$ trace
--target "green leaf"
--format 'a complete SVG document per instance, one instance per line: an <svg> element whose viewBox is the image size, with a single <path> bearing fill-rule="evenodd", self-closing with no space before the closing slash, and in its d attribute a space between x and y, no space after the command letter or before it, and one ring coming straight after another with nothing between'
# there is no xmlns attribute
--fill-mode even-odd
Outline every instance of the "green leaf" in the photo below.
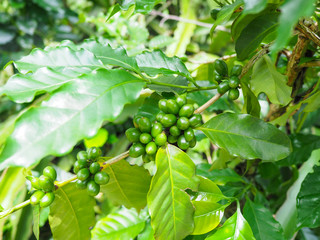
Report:
<svg viewBox="0 0 320 240"><path fill-rule="evenodd" d="M240 209L238 206L237 212L228 219L226 221L221 228L217 229L215 233L210 236L205 239L207 240L224 240L228 239L237 240L255 240L251 229L247 221L245 220L240 211Z"/></svg>
<svg viewBox="0 0 320 240"><path fill-rule="evenodd" d="M314 10L316 0L291 0L285 2L280 8L281 14L279 20L280 25L279 25L277 37L275 43L271 46L272 54L273 56L287 44L292 32L294 26L298 21L302 17L306 17L311 16Z"/></svg>
<svg viewBox="0 0 320 240"><path fill-rule="evenodd" d="M227 150L233 155L239 156L246 159L253 159L258 158L264 161L276 161L284 158L288 156L292 149L290 140L287 135L272 125L250 115L230 113L224 113L212 118L202 126L198 128L198 129L203 131L211 140L216 145Z"/></svg>
<svg viewBox="0 0 320 240"><path fill-rule="evenodd" d="M131 166L127 161L123 160L115 164L108 166L105 171L109 174L110 178L109 183L101 186L101 192L105 193L106 197L112 201L115 204L123 205L128 208L132 208L133 207L139 210L145 207L147 202L147 195L150 185L151 180L151 176L145 168L135 165Z"/></svg>
<svg viewBox="0 0 320 240"><path fill-rule="evenodd" d="M146 14L150 12L154 7L156 5L161 2L163 2L163 0L124 0L126 1L121 1L120 7L124 10L128 10L130 6L135 5L135 12L138 13Z"/></svg>
<svg viewBox="0 0 320 240"><path fill-rule="evenodd" d="M263 205L252 202L248 197L243 210L244 217L248 222L253 232L254 236L257 240L267 240L271 239L276 240L285 240L281 226L274 218L272 214L269 209L265 208Z"/></svg>
<svg viewBox="0 0 320 240"><path fill-rule="evenodd" d="M210 170L211 166L210 164L198 164L197 167L196 171L197 175L200 175L205 177L211 180L216 184L220 185L224 185L229 182L245 182L245 180L240 176L232 169L230 168L220 169Z"/></svg>
<svg viewBox="0 0 320 240"><path fill-rule="evenodd" d="M195 165L187 154L173 145L168 144L165 148L160 148L156 156L156 163L157 171L152 180L150 189L148 195L148 207L151 217L151 224L155 234L155 239L177 240L182 239L191 233L193 230L194 225L193 220L194 209L189 196L184 190L188 189L197 190L198 184L198 180L195 176Z"/></svg>
<svg viewBox="0 0 320 240"><path fill-rule="evenodd" d="M164 35L160 35L153 37L149 42L149 48L152 49L158 49L163 48L174 42L174 39L172 37Z"/></svg>
<svg viewBox="0 0 320 240"><path fill-rule="evenodd" d="M314 166L313 172L309 173L306 177L302 183L296 202L297 202L298 226L299 228L306 227L314 228L320 226L320 166Z"/></svg>
<svg viewBox="0 0 320 240"><path fill-rule="evenodd" d="M244 9L243 14L255 14L260 12L266 8L268 1L269 0L244 0L245 5Z"/></svg>
<svg viewBox="0 0 320 240"><path fill-rule="evenodd" d="M191 39L194 34L194 30L196 29L196 25L191 23L187 23L182 21L179 21L176 29L174 32L174 43L173 43L169 46L168 47L166 53L170 56L177 56L181 57L182 56L186 53L187 47L190 42ZM192 21L193 20L197 20L196 12L198 7L197 5L198 5L196 1L182 0L180 2L180 11L181 13L179 17L187 19Z"/></svg>
<svg viewBox="0 0 320 240"><path fill-rule="evenodd" d="M252 76L250 82L252 90L257 97L262 91L266 94L271 102L275 104L285 105L288 104L291 99L290 94L291 96L291 87L286 85L287 81L287 77L278 72L271 60L268 56L264 56L256 62L253 68Z"/></svg>
<svg viewBox="0 0 320 240"><path fill-rule="evenodd" d="M277 20L278 20L279 13L266 13L268 14L259 15L252 20L242 31L237 39L235 43L235 49L239 60L243 60L247 58L257 49L264 38L275 31L278 24Z"/></svg>
<svg viewBox="0 0 320 240"><path fill-rule="evenodd" d="M82 44L79 46L91 52L99 59L100 59L103 64L108 65L120 66L126 69L137 72L140 72L135 58L134 57L130 57L127 55L127 51L122 47L121 47L114 49L108 44L104 45L95 41L90 40L92 41L86 41Z"/></svg>
<svg viewBox="0 0 320 240"><path fill-rule="evenodd" d="M86 68L95 69L103 66L103 64L90 52L84 49L78 50L73 50L69 47L57 47L55 48L49 48L46 50L39 49L35 49L27 56L22 57L20 60L14 62L15 66L21 73L34 72L38 69L44 67L49 67L55 69L61 70L63 68L67 67L82 68Z"/></svg>
<svg viewBox="0 0 320 240"><path fill-rule="evenodd" d="M320 109L320 91L317 91L317 92L305 100L303 102L307 104L307 106L302 110L305 112L312 112L318 109L319 107Z"/></svg>
<svg viewBox="0 0 320 240"><path fill-rule="evenodd" d="M243 0L237 0L232 4L223 6L219 12L217 16L217 18L212 28L211 29L211 33L213 33L213 32L217 26L225 23L230 20L231 17L236 9L238 9L242 4L243 6Z"/></svg>
<svg viewBox="0 0 320 240"><path fill-rule="evenodd" d="M33 209L33 232L37 240L39 240L40 231L39 227L40 215L40 206L38 205L34 205L32 209Z"/></svg>
<svg viewBox="0 0 320 240"><path fill-rule="evenodd" d="M84 144L87 150L88 149L92 147L101 147L105 144L108 139L108 135L109 135L108 131L104 128L100 128L102 129L99 129L96 135L91 138L85 139L84 140Z"/></svg>
<svg viewBox="0 0 320 240"><path fill-rule="evenodd" d="M309 134L298 134L290 136L293 147L293 150L291 154L286 158L278 162L282 165L284 165L288 166L300 164L306 161L310 156L313 150L319 149L320 147L320 136L313 135Z"/></svg>
<svg viewBox="0 0 320 240"><path fill-rule="evenodd" d="M0 32L0 45L3 45L8 43L13 40L16 34L16 33L9 30L3 29L1 29Z"/></svg>
<svg viewBox="0 0 320 240"><path fill-rule="evenodd" d="M50 93L64 85L69 82L77 79L80 75L85 74L91 73L92 69L84 67L82 68L72 68L68 67L61 69L52 69L44 67L39 69L33 74L16 74L11 77L1 90L3 94L7 95L11 99L17 103L30 102L34 99L35 96L45 92L49 92Z"/></svg>
<svg viewBox="0 0 320 240"><path fill-rule="evenodd" d="M124 239L129 240L133 239L144 229L146 217L142 214L138 215L137 210L123 208L116 212L117 213L112 213L103 218L98 221L96 225L92 231L92 240L98 240L102 239L109 240L119 240Z"/></svg>
<svg viewBox="0 0 320 240"><path fill-rule="evenodd" d="M297 230L297 200L296 200L299 192L301 188L302 183L306 177L312 170L314 166L319 164L320 154L320 150L316 150L312 152L310 157L299 169L298 179L294 182L287 192L287 197L285 201L279 209L276 214L276 218L279 222L283 228L286 239L291 239Z"/></svg>
<svg viewBox="0 0 320 240"><path fill-rule="evenodd" d="M247 85L246 83L241 83L241 86L244 99L243 111L246 113L259 118L261 109L258 99L255 95Z"/></svg>
<svg viewBox="0 0 320 240"><path fill-rule="evenodd" d="M158 50L151 52L145 52L136 56L136 59L139 67L142 71L151 76L153 76L159 74L177 74L185 77L189 79L192 79L190 72L187 69L183 62L177 57L167 57L162 51Z"/></svg>
<svg viewBox="0 0 320 240"><path fill-rule="evenodd" d="M199 177L200 181L199 187L198 191L194 197L194 200L192 200L192 204L193 204L195 208L194 219L194 225L195 223L194 229L192 233L194 235L198 235L206 233L212 230L217 227L221 220L224 213L224 209L230 204L222 205L218 203L220 200L225 198L216 184L208 179L203 177Z"/></svg>
<svg viewBox="0 0 320 240"><path fill-rule="evenodd" d="M137 239L140 240L155 240L154 237L154 232L151 226L150 222L147 222L144 230L138 235Z"/></svg>
<svg viewBox="0 0 320 240"><path fill-rule="evenodd" d="M22 115L16 122L14 131L8 139L0 157L0 170L9 165L30 166L49 154L56 155L61 155L67 153L79 140L94 136L104 121L113 121L119 116L125 104L134 102L138 97L144 85L145 84L124 70L109 70L101 69L88 74L84 75L60 88L49 100L42 103L40 107L32 108Z"/></svg>
<svg viewBox="0 0 320 240"><path fill-rule="evenodd" d="M54 239L58 240L62 239L66 240L81 239L90 239L90 230L95 224L95 216L93 206L94 208L95 203L94 199L88 195L86 190L80 190L76 188L75 183L70 183L58 189L55 193L55 199L50 208L49 222L52 233Z"/></svg>
<svg viewBox="0 0 320 240"><path fill-rule="evenodd" d="M151 121L155 121L156 120L156 116L160 111L158 104L159 101L162 97L157 93L155 92L151 94L151 95L144 99L143 103L139 108L137 113L136 114L137 116L141 116L148 117Z"/></svg>

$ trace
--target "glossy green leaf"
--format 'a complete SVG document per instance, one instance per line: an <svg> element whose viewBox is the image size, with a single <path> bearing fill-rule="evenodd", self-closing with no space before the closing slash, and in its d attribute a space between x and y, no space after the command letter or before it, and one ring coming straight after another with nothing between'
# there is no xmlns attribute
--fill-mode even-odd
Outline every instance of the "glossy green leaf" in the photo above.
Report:
<svg viewBox="0 0 320 240"><path fill-rule="evenodd" d="M83 240L90 239L90 230L95 224L95 218L94 209L95 202L93 198L88 195L86 190L80 190L76 188L75 183L70 183L58 189L55 193L55 199L50 208L49 222L52 233L54 239L58 240L62 239L66 240L83 239Z"/></svg>
<svg viewBox="0 0 320 240"><path fill-rule="evenodd" d="M159 149L156 158L156 163L157 171L152 180L150 189L148 195L148 207L151 217L151 224L155 234L155 239L177 240L182 239L191 233L194 226L193 219L194 209L189 196L185 191L186 189L197 190L199 180L195 176L195 165L186 153L174 146L168 144L167 146Z"/></svg>
<svg viewBox="0 0 320 240"><path fill-rule="evenodd" d="M40 215L40 207L39 205L35 205L34 207L33 205L33 232L37 240L39 240L40 231L39 227Z"/></svg>
<svg viewBox="0 0 320 240"><path fill-rule="evenodd" d="M313 150L319 149L320 147L320 136L318 136L310 134L298 134L294 135L290 136L292 142L293 150L291 154L286 158L278 162L282 165L284 165L288 166L293 165L300 164L306 161L310 156Z"/></svg>
<svg viewBox="0 0 320 240"><path fill-rule="evenodd" d="M313 12L315 7L314 3L317 2L314 0L291 0L285 2L280 8L281 14L279 20L280 25L279 25L277 37L275 43L271 47L273 56L287 44L292 32L294 26L298 21L302 17L306 17L311 16Z"/></svg>
<svg viewBox="0 0 320 240"><path fill-rule="evenodd" d="M17 103L30 102L33 100L36 95L46 92L50 93L64 85L69 82L77 79L80 75L85 74L91 73L92 69L84 67L80 68L72 68L68 67L61 69L52 69L44 67L39 69L33 74L16 74L11 77L1 90L1 92Z"/></svg>
<svg viewBox="0 0 320 240"><path fill-rule="evenodd" d="M194 29L195 31L196 26L195 24L189 23L183 21L179 21L176 29L174 32L174 39L175 41L169 46L168 47L166 53L170 56L178 56L180 57L185 55L187 48L188 44L189 44L191 39L194 34ZM196 1L182 0L180 2L180 17L183 18L190 20L196 20L197 14L196 16L197 6L198 5Z"/></svg>
<svg viewBox="0 0 320 240"><path fill-rule="evenodd" d="M229 168L221 169L217 169L211 170L211 164L198 164L197 167L196 171L197 175L203 176L209 179L215 183L216 184L220 185L224 185L229 182L245 182L243 178L236 173L233 169Z"/></svg>
<svg viewBox="0 0 320 240"><path fill-rule="evenodd" d="M156 116L160 111L158 104L159 100L163 98L159 94L155 92L151 94L151 95L144 99L143 103L139 108L137 113L136 114L137 116L141 116L148 117L151 121L155 121L156 120Z"/></svg>
<svg viewBox="0 0 320 240"><path fill-rule="evenodd" d="M114 49L108 44L104 45L95 41L85 41L84 43L79 46L91 52L99 59L100 59L103 64L108 65L120 66L126 69L138 72L140 71L138 67L137 63L134 57L130 57L127 55L127 51L122 47L121 47Z"/></svg>
<svg viewBox="0 0 320 240"><path fill-rule="evenodd" d="M49 100L42 103L40 107L36 108L32 108L22 115L16 122L14 131L8 139L0 157L0 169L10 165L30 166L49 154L57 155L61 155L71 150L74 145L81 139L94 136L104 121L113 121L119 116L125 104L132 103L137 99L144 84L126 71L122 70L109 70L101 69L88 74L84 75L60 88Z"/></svg>
<svg viewBox="0 0 320 240"><path fill-rule="evenodd" d="M249 23L247 25L242 31L235 43L235 49L239 60L243 60L249 57L260 45L260 44L265 37L275 31L279 23L277 22L279 14L277 13L266 13L268 14L259 15L255 18Z"/></svg>
<svg viewBox="0 0 320 240"><path fill-rule="evenodd" d="M218 25L225 23L230 20L231 17L236 9L238 9L242 4L243 6L243 0L237 0L232 4L223 6L219 12L217 16L217 18L215 22L214 23L213 27L211 29L211 33L213 32Z"/></svg>
<svg viewBox="0 0 320 240"><path fill-rule="evenodd" d="M111 200L114 204L123 205L128 208L132 208L133 207L139 210L145 207L147 202L147 195L150 185L151 177L147 170L141 166L133 165L131 166L127 161L123 160L115 164L108 166L105 171L109 174L110 178L109 183L101 186L101 192L105 193L106 197Z"/></svg>
<svg viewBox="0 0 320 240"><path fill-rule="evenodd" d="M238 208L236 213L235 213L228 219L226 221L221 228L217 229L215 233L210 236L205 239L207 240L224 240L228 239L233 240L255 240L251 229L248 223L244 218L241 213L239 208Z"/></svg>
<svg viewBox="0 0 320 240"><path fill-rule="evenodd" d="M140 69L141 70L149 75L153 76L159 74L177 74L185 77L189 79L192 79L191 75L182 61L177 57L167 57L162 51L158 50L151 52L145 52L136 56L136 58L138 65Z"/></svg>
<svg viewBox="0 0 320 240"><path fill-rule="evenodd" d="M35 49L28 55L15 62L14 63L16 67L21 73L34 72L38 69L44 67L48 67L60 70L65 67L84 68L88 68L95 69L104 65L90 52L84 49L76 51L68 47L57 47L55 48L50 48L46 50L39 49Z"/></svg>
<svg viewBox="0 0 320 240"><path fill-rule="evenodd" d="M258 240L267 240L271 239L276 240L285 240L281 226L274 218L272 214L269 209L265 208L263 205L252 202L249 198L247 200L243 210L243 214L245 218L248 222L251 228L255 238Z"/></svg>
<svg viewBox="0 0 320 240"><path fill-rule="evenodd" d="M297 221L299 228L306 227L314 228L320 226L320 166L314 166L313 172L309 173L304 180L301 185L299 193L297 197L297 212L298 216Z"/></svg>
<svg viewBox="0 0 320 240"><path fill-rule="evenodd" d="M257 97L262 91L267 95L270 101L275 104L286 105L291 99L291 88L287 84L287 77L278 72L271 60L268 56L264 56L259 60L257 61L253 68L252 76L250 82L252 90Z"/></svg>
<svg viewBox="0 0 320 240"><path fill-rule="evenodd" d="M265 161L276 161L284 158L290 154L291 150L291 142L287 135L272 125L250 115L245 114L225 113L212 118L202 126L197 129L202 130L211 140L216 145L227 150L233 155L239 156L246 159L252 159L259 158Z"/></svg>
<svg viewBox="0 0 320 240"><path fill-rule="evenodd" d="M144 230L138 235L137 239L140 240L155 240L154 237L154 232L151 226L150 222L147 222Z"/></svg>
<svg viewBox="0 0 320 240"><path fill-rule="evenodd" d="M278 210L276 214L276 218L279 222L283 228L286 239L291 239L297 230L297 206L296 208L297 202L297 197L299 192L301 188L301 184L311 171L312 172L314 166L319 164L320 154L320 149L313 151L310 157L299 169L298 179L294 182L287 192L287 197L285 201Z"/></svg>
<svg viewBox="0 0 320 240"><path fill-rule="evenodd" d="M98 240L102 239L109 240L123 240L121 239L132 240L144 229L146 218L141 211L140 217L136 210L123 208L116 212L117 213L112 213L103 218L99 220L95 226L92 231L92 240Z"/></svg>
<svg viewBox="0 0 320 240"><path fill-rule="evenodd" d="M247 85L246 83L241 83L241 86L244 99L243 111L246 113L259 118L261 109L257 96L255 96L255 95Z"/></svg>
<svg viewBox="0 0 320 240"><path fill-rule="evenodd" d="M253 14L258 13L265 9L266 5L267 7L268 0L244 0L245 7L244 8L243 14Z"/></svg>
<svg viewBox="0 0 320 240"><path fill-rule="evenodd" d="M192 234L195 235L199 235L204 234L212 230L217 227L221 220L224 213L224 209L230 204L222 205L218 203L221 199L225 198L216 184L208 179L203 177L199 177L200 181L199 188L192 201L195 208L194 219L194 228Z"/></svg>

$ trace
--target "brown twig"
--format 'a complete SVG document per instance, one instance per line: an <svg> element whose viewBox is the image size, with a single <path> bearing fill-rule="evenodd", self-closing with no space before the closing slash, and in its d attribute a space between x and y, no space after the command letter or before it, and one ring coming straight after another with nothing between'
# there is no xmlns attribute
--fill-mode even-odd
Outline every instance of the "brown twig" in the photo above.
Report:
<svg viewBox="0 0 320 240"><path fill-rule="evenodd" d="M311 67L320 67L320 61L310 61L312 62L307 62L299 65L300 68Z"/></svg>
<svg viewBox="0 0 320 240"><path fill-rule="evenodd" d="M297 30L298 30L302 33L303 33L305 37L306 37L312 41L317 45L320 46L320 37L314 32L316 29L314 25L310 25L312 26L310 28L302 23L303 22L299 22L297 26L296 25Z"/></svg>
<svg viewBox="0 0 320 240"><path fill-rule="evenodd" d="M210 106L218 100L222 95L218 93L219 94L217 94L214 96L208 101L197 109L196 109L194 113L201 113Z"/></svg>

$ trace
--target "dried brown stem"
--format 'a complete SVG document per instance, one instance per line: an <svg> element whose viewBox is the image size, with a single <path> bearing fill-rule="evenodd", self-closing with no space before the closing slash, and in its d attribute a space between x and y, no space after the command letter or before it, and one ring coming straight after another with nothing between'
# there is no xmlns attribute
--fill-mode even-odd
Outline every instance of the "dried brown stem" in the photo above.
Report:
<svg viewBox="0 0 320 240"><path fill-rule="evenodd" d="M315 43L316 45L320 46L320 37L313 31L316 30L316 29L314 25L310 25L312 26L310 28L302 23L303 22L299 22L296 28L302 33L309 39Z"/></svg>

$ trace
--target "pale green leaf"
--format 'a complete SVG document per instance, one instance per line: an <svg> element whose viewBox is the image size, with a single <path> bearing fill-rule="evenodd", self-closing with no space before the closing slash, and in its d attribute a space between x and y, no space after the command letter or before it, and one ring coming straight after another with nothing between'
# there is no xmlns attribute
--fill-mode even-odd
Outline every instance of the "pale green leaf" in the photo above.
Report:
<svg viewBox="0 0 320 240"><path fill-rule="evenodd" d="M244 207L243 212L245 218L248 222L252 230L254 235L257 240L267 240L271 239L276 240L285 240L283 233L282 227L274 218L272 214L269 209L265 208L264 206L253 202L248 198Z"/></svg>
<svg viewBox="0 0 320 240"><path fill-rule="evenodd" d="M0 157L0 169L10 165L30 166L49 154L56 155L61 155L67 153L81 139L94 136L104 121L113 121L119 116L125 104L135 102L144 86L144 82L142 82L124 70L109 70L101 69L88 74L83 75L76 80L68 83L59 89L49 100L42 103L40 107L32 108L22 115L16 122L15 129L10 137L9 137Z"/></svg>
<svg viewBox="0 0 320 240"><path fill-rule="evenodd" d="M68 82L76 80L79 76L83 74L87 74L92 72L92 68L82 67L76 67L78 68L68 67L60 69L53 69L44 67L39 69L33 74L17 74L13 75L3 87L1 92L17 103L30 102L33 100L36 95L46 92L50 93L59 88Z"/></svg>
<svg viewBox="0 0 320 240"><path fill-rule="evenodd" d="M40 231L39 227L40 215L40 206L38 205L34 205L32 209L33 209L33 232L37 240L39 240Z"/></svg>
<svg viewBox="0 0 320 240"><path fill-rule="evenodd" d="M245 5L244 9L243 14L253 14L258 13L265 9L266 5L267 7L268 0L244 0Z"/></svg>
<svg viewBox="0 0 320 240"><path fill-rule="evenodd" d="M109 174L110 178L109 183L101 186L101 192L105 193L107 198L111 200L114 204L123 205L128 208L132 208L133 207L139 210L145 207L147 202L147 194L150 186L151 178L150 174L148 172L144 167L135 165L130 165L127 161L123 160L115 164L108 166L105 171Z"/></svg>
<svg viewBox="0 0 320 240"><path fill-rule="evenodd" d="M21 73L34 72L38 69L44 67L49 67L55 69L61 69L65 67L86 68L96 69L96 68L104 66L103 65L100 60L97 59L92 53L87 50L83 49L78 51L73 50L68 47L59 47L55 48L50 48L46 50L39 49L35 49L28 55L15 62L14 63L16 67Z"/></svg>
<svg viewBox="0 0 320 240"><path fill-rule="evenodd" d="M178 56L180 57L184 55L186 51L187 47L191 40L192 35L193 36L196 25L191 23L187 23L182 21L179 21L176 29L174 32L174 43L173 43L169 46L168 47L166 53L170 56ZM198 5L196 1L182 0L180 2L180 13L181 11L180 17L183 18L191 20L196 20L196 15L197 5Z"/></svg>
<svg viewBox="0 0 320 240"><path fill-rule="evenodd" d="M174 39L171 37L164 35L159 35L154 37L149 41L149 45L150 49L158 49L163 48L174 42Z"/></svg>
<svg viewBox="0 0 320 240"><path fill-rule="evenodd" d="M102 239L107 240L132 240L144 229L146 217L142 214L138 215L137 210L123 208L116 212L117 213L112 213L103 218L98 221L96 225L92 231L92 240L98 240Z"/></svg>
<svg viewBox="0 0 320 240"><path fill-rule="evenodd" d="M198 180L195 176L195 165L186 153L174 146L169 144L165 147L159 149L156 158L156 163L157 171L152 180L150 189L148 195L148 207L151 217L151 224L155 234L155 239L176 240L182 239L191 233L193 230L194 225L193 220L194 209L191 202L191 199L185 191L187 189L197 190L198 184Z"/></svg>
<svg viewBox="0 0 320 240"><path fill-rule="evenodd" d="M204 132L211 140L216 145L227 150L231 154L247 159L252 159L259 158L265 161L276 161L284 158L288 156L292 150L291 143L287 135L272 125L250 115L244 114L224 113L212 118L198 129Z"/></svg>
<svg viewBox="0 0 320 240"><path fill-rule="evenodd" d="M95 220L94 207L95 203L94 198L88 195L86 190L81 190L77 189L75 183L70 183L58 189L55 193L55 199L50 208L49 222L52 233L55 240L70 240L79 239L83 240L90 239L90 230L95 224Z"/></svg>
<svg viewBox="0 0 320 240"><path fill-rule="evenodd" d="M104 128L100 128L97 133L94 137L86 139L84 139L84 144L87 149L91 148L92 147L101 147L105 144L108 139L108 135L109 135L108 131Z"/></svg>
<svg viewBox="0 0 320 240"><path fill-rule="evenodd" d="M244 100L243 111L243 112L251 115L256 117L260 117L260 113L261 109L257 96L255 96L255 95L247 85L246 83L241 83L241 86Z"/></svg>
<svg viewBox="0 0 320 240"><path fill-rule="evenodd" d="M266 94L271 102L275 104L286 105L291 99L291 88L287 84L287 77L278 72L271 60L268 56L264 56L259 60L256 63L253 68L252 76L250 81L251 89L257 97L262 91Z"/></svg>
<svg viewBox="0 0 320 240"><path fill-rule="evenodd" d="M194 229L191 235L197 235L204 234L212 230L217 227L221 220L224 213L224 209L230 204L222 205L218 203L221 199L225 198L216 184L208 179L203 177L199 177L200 181L199 188L192 201L195 208L194 219L194 225L195 223Z"/></svg>
<svg viewBox="0 0 320 240"><path fill-rule="evenodd" d="M121 2L120 6L123 10L127 10L133 5L135 5L135 12L145 14L150 12L154 7L156 5L159 3L165 1L163 0L127 0Z"/></svg>
<svg viewBox="0 0 320 240"><path fill-rule="evenodd" d="M240 208L238 208L236 213L229 218L223 225L221 228L217 229L217 231L212 235L206 238L206 240L224 240L228 239L233 240L255 240L251 229L247 221L245 220L240 211Z"/></svg>

